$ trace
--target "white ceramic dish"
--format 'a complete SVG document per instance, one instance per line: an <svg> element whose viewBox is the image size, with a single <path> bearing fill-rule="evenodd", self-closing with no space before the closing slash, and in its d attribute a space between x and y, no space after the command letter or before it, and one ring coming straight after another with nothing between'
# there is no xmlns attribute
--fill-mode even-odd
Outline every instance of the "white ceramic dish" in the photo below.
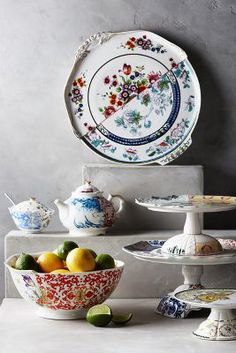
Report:
<svg viewBox="0 0 236 353"><path fill-rule="evenodd" d="M212 265L227 264L236 263L236 250L232 247L236 245L236 240L231 240L232 248L228 249L225 249L219 254L199 256L194 255L192 256L181 256L173 254L164 253L160 250L166 242L163 240L151 240L147 241L141 241L137 243L128 245L123 247L123 250L141 260L152 262L163 263L167 264L190 265ZM221 242L224 249L224 238Z"/></svg>
<svg viewBox="0 0 236 353"><path fill-rule="evenodd" d="M166 254L161 251L166 242L165 240L156 240L142 241L126 246L122 249L136 258L143 261L160 263L172 265L181 265L184 282L173 291L163 296L160 301L156 310L157 313L170 318L185 318L193 310L200 310L200 308L179 300L175 297L175 293L185 290L192 289L199 289L203 288L201 281L204 266L231 264L236 263L236 240L232 239L218 239L223 249L223 253L206 256L183 256L171 254Z"/></svg>
<svg viewBox="0 0 236 353"><path fill-rule="evenodd" d="M90 148L101 156L114 162L130 164L145 164L155 162L164 165L176 158L188 148L191 143L191 135L198 118L200 107L200 86L196 75L184 51L172 43L151 32L143 31L134 31L119 33L99 33L89 38L79 49L77 57L65 89L65 102L75 135L79 138Z"/></svg>
<svg viewBox="0 0 236 353"><path fill-rule="evenodd" d="M213 237L202 233L200 218L200 213L213 212L219 212L232 210L236 209L236 197L232 196L202 195L171 195L173 196L140 198L134 200L137 204L150 210L158 212L181 213L186 213L186 219L183 231L184 232L168 239L163 246L161 251L164 253L181 256L186 256L211 255L220 253L222 250L220 243Z"/></svg>
<svg viewBox="0 0 236 353"><path fill-rule="evenodd" d="M9 211L12 218L17 228L27 233L39 233L43 230L46 229L49 224L53 214L54 214L54 210L46 206L39 202L34 198L29 198L31 199L18 203L20 204L14 204L13 206L9 207Z"/></svg>
<svg viewBox="0 0 236 353"><path fill-rule="evenodd" d="M109 194L107 199L103 196L103 192L99 190L89 182L86 183L77 188L67 200L64 202L58 199L54 201L59 211L59 216L62 223L69 231L73 236L73 234L84 237L89 236L104 235L107 229L112 226L119 213L122 211L124 202L123 198L119 195L111 195ZM118 204L115 208L113 202Z"/></svg>
<svg viewBox="0 0 236 353"><path fill-rule="evenodd" d="M161 197L154 197L138 198L134 201L141 206L145 207L151 210L161 212L186 213L190 212L192 213L215 212L227 211L231 210L236 209L236 197L232 196L205 195L171 195L173 196Z"/></svg>
<svg viewBox="0 0 236 353"><path fill-rule="evenodd" d="M208 318L203 322L200 325L193 333L196 337L207 340L217 341L236 340L236 319L231 309L236 309L236 289L194 289L192 290L188 290L175 293L175 298L190 305L205 308L210 308L211 312Z"/></svg>

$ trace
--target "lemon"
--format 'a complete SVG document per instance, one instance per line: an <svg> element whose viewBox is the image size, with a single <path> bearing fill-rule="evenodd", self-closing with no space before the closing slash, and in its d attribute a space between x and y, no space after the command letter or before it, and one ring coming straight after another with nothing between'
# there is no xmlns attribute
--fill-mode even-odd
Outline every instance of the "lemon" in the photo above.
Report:
<svg viewBox="0 0 236 353"><path fill-rule="evenodd" d="M70 271L65 269L58 269L50 272L56 274L70 273Z"/></svg>
<svg viewBox="0 0 236 353"><path fill-rule="evenodd" d="M66 260L66 258L69 252L75 248L78 248L78 246L75 242L71 241L64 241L63 243L59 245L55 252L62 260Z"/></svg>
<svg viewBox="0 0 236 353"><path fill-rule="evenodd" d="M102 327L107 326L110 322L112 318L112 312L109 306L105 304L99 304L101 305L96 305L90 308L87 313L86 317L87 321L95 326Z"/></svg>
<svg viewBox="0 0 236 353"><path fill-rule="evenodd" d="M131 313L127 314L116 314L112 316L112 322L118 325L122 325L125 324L130 321L133 315L134 314Z"/></svg>
<svg viewBox="0 0 236 353"><path fill-rule="evenodd" d="M96 266L95 260L93 256L89 250L88 249L80 248L76 248L69 252L66 259L66 264L70 272L84 272L91 271L95 270Z"/></svg>
<svg viewBox="0 0 236 353"><path fill-rule="evenodd" d="M46 253L41 254L38 259L37 261L40 267L43 272L48 273L58 269L63 269L64 265L63 260L58 257L55 253L48 252L44 252Z"/></svg>
<svg viewBox="0 0 236 353"><path fill-rule="evenodd" d="M99 254L96 258L95 260L97 269L99 270L103 270L113 268L115 267L115 262L113 258L113 257L108 254Z"/></svg>
<svg viewBox="0 0 236 353"><path fill-rule="evenodd" d="M15 268L19 270L30 270L39 271L39 267L36 261L32 255L22 253L18 258L15 264Z"/></svg>

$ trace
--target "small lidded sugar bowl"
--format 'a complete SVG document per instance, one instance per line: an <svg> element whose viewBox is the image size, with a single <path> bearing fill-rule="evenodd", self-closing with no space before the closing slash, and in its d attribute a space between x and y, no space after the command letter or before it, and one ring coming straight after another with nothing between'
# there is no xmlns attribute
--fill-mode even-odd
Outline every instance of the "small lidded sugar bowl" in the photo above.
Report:
<svg viewBox="0 0 236 353"><path fill-rule="evenodd" d="M105 234L106 230L114 224L117 215L122 211L124 201L120 195L109 195L107 199L102 195L104 194L89 182L86 182L85 184L77 188L66 201L55 200L55 203L59 211L59 217L63 225L68 229L71 234L75 233L81 236L92 236ZM114 204L113 204L116 198L118 206L116 209Z"/></svg>
<svg viewBox="0 0 236 353"><path fill-rule="evenodd" d="M32 197L28 200L19 203L8 208L11 216L14 222L19 229L24 231L28 233L38 233L47 227L49 223L54 212L54 210L49 208L36 200L37 199Z"/></svg>

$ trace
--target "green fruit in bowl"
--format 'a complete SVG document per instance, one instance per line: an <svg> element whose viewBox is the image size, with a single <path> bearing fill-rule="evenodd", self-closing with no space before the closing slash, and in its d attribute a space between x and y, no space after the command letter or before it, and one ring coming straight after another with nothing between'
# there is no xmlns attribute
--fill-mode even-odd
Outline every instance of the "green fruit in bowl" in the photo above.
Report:
<svg viewBox="0 0 236 353"><path fill-rule="evenodd" d="M113 258L113 257L108 254L99 254L95 259L96 264L96 268L99 270L101 270L110 269L115 267L115 262Z"/></svg>
<svg viewBox="0 0 236 353"><path fill-rule="evenodd" d="M34 257L28 254L26 254L22 253L18 258L15 264L15 268L19 270L33 270L38 272L39 270L39 266Z"/></svg>
<svg viewBox="0 0 236 353"><path fill-rule="evenodd" d="M58 256L63 260L66 260L66 258L69 252L74 249L77 248L78 248L78 246L75 242L71 241L65 241L61 244L60 244L56 250L54 250L54 253Z"/></svg>
<svg viewBox="0 0 236 353"><path fill-rule="evenodd" d="M88 251L89 249L89 251L92 255L94 258L95 260L97 256L97 255L94 250L87 248Z"/></svg>

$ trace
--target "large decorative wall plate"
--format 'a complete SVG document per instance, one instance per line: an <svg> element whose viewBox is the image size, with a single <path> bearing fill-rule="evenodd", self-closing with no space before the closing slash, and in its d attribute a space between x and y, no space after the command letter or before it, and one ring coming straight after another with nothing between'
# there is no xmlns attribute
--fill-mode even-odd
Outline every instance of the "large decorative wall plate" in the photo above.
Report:
<svg viewBox="0 0 236 353"><path fill-rule="evenodd" d="M95 152L109 160L120 163L141 164L156 162L162 165L166 164L175 159L191 145L191 135L198 118L200 107L200 89L198 80L185 52L175 45L153 33L145 31L133 31L135 32L111 33L100 33L90 37L79 49L74 66L68 80L65 90L65 102L73 129L76 136Z"/></svg>

